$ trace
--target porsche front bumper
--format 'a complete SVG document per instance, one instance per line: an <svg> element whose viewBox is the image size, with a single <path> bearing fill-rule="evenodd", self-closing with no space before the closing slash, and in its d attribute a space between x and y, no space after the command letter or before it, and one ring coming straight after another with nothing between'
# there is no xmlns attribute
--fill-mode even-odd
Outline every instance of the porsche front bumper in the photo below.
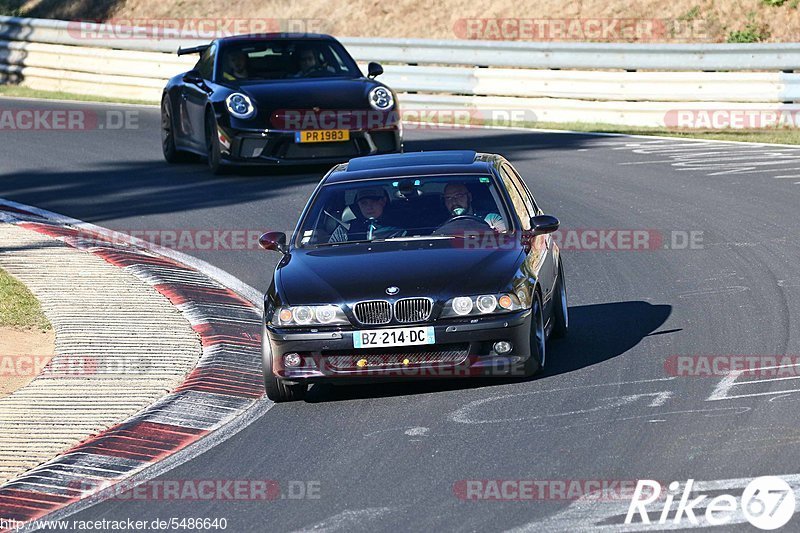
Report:
<svg viewBox="0 0 800 533"><path fill-rule="evenodd" d="M220 137L222 148L222 161L229 164L242 165L282 165L333 164L343 162L355 157L398 152L402 151L402 129L397 127L379 129L350 131L350 140L338 142L301 143L295 141L295 131L261 131L220 128Z"/></svg>

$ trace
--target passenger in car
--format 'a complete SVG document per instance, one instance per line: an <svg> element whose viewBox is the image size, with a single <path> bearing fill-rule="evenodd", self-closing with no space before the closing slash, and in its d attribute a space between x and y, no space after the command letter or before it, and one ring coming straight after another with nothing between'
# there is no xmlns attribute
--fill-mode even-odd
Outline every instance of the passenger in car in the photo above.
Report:
<svg viewBox="0 0 800 533"><path fill-rule="evenodd" d="M300 48L296 51L297 71L292 77L297 78L306 77L316 72L334 73L335 69L319 60L320 50L316 47L310 45L306 47Z"/></svg>
<svg viewBox="0 0 800 533"><path fill-rule="evenodd" d="M384 217L389 200L388 195L384 189L380 187L361 188L356 192L355 203L362 216L356 218L346 227L339 225L328 240L332 243L358 240L393 237L405 235L405 230L386 224Z"/></svg>

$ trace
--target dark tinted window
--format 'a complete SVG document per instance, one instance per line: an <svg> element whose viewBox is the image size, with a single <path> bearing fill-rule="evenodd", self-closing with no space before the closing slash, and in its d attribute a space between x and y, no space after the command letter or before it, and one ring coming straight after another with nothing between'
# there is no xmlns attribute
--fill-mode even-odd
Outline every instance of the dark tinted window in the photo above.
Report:
<svg viewBox="0 0 800 533"><path fill-rule="evenodd" d="M509 219L500 193L493 178L487 175L449 175L445 176L422 176L410 178L395 178L330 184L321 188L302 223L297 244L301 246L340 243L356 240L390 238L418 239L451 237L468 231L503 232ZM373 226L373 232L366 231L369 224ZM453 220L459 215L461 220Z"/></svg>
<svg viewBox="0 0 800 533"><path fill-rule="evenodd" d="M213 76L214 60L216 53L216 45L212 45L201 55L200 59L194 68L199 71L202 78L208 80L212 80Z"/></svg>
<svg viewBox="0 0 800 533"><path fill-rule="evenodd" d="M531 214L525 200L525 194L520 192L519 186L515 183L516 179L510 172L506 165L501 166L501 175L505 186L511 199L513 206L519 217L523 229L528 230L531 228L530 223Z"/></svg>
<svg viewBox="0 0 800 533"><path fill-rule="evenodd" d="M511 165L507 164L504 166L517 184L520 192L524 199L529 212L534 216L538 215L539 210L531 193L524 181L521 177Z"/></svg>
<svg viewBox="0 0 800 533"><path fill-rule="evenodd" d="M220 81L230 82L245 82L253 80L268 80L343 77L360 77L361 73L356 64L338 42L320 39L304 39L300 40L283 39L279 40L250 40L226 44L221 51L220 72Z"/></svg>

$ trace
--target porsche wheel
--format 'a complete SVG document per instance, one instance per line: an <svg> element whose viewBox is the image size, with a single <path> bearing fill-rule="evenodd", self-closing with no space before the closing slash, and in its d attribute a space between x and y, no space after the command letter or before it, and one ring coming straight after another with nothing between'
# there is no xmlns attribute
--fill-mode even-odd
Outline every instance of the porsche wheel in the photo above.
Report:
<svg viewBox="0 0 800 533"><path fill-rule="evenodd" d="M175 142L174 117L172 105L171 101L168 95L164 95L161 106L161 132L162 150L164 158L168 163L173 164L184 162L186 158L184 153L177 149Z"/></svg>

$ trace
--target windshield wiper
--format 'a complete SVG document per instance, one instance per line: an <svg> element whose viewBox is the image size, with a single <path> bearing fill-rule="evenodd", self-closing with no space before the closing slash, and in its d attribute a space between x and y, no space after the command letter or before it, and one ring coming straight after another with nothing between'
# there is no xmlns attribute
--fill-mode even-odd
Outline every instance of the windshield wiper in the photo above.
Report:
<svg viewBox="0 0 800 533"><path fill-rule="evenodd" d="M371 243L392 242L413 241L424 240L448 240L455 239L457 236L447 235L432 235L428 236L403 236L382 238L353 240L321 243L313 245L315 247L325 247L343 244L354 244Z"/></svg>
<svg viewBox="0 0 800 533"><path fill-rule="evenodd" d="M325 247L337 245L350 244L372 243L377 242L385 242L387 239L360 239L358 240L352 240L333 242L319 243L312 246L317 247Z"/></svg>
<svg viewBox="0 0 800 533"><path fill-rule="evenodd" d="M418 236L412 236L390 237L385 239L385 241L390 242L402 241L425 240L431 240L454 239L457 237L450 235L422 235Z"/></svg>

